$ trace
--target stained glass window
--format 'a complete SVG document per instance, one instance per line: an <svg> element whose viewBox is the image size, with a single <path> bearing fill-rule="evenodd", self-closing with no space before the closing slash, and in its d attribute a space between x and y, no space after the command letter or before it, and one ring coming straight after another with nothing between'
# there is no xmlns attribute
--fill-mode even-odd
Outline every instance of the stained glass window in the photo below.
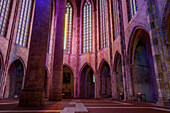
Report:
<svg viewBox="0 0 170 113"><path fill-rule="evenodd" d="M12 4L11 5L12 1L10 0L1 0L0 3L0 35L4 36L7 28L8 18L9 20L10 11Z"/></svg>
<svg viewBox="0 0 170 113"><path fill-rule="evenodd" d="M99 0L99 20L100 18L99 23L100 27L99 25L100 30L99 35L100 33L100 41L99 46L100 44L100 49L101 49L107 46L107 38L106 33L107 35L106 30L106 7L105 0Z"/></svg>
<svg viewBox="0 0 170 113"><path fill-rule="evenodd" d="M131 18L136 14L137 10L137 0L127 0L127 6L128 12L128 16L129 22Z"/></svg>
<svg viewBox="0 0 170 113"><path fill-rule="evenodd" d="M82 53L84 53L91 52L92 48L92 6L90 1L88 0L86 0L83 7L82 23Z"/></svg>
<svg viewBox="0 0 170 113"><path fill-rule="evenodd" d="M17 32L16 44L26 47L27 45L29 31L30 23L32 7L32 0L22 0L20 14L18 27Z"/></svg>
<svg viewBox="0 0 170 113"><path fill-rule="evenodd" d="M116 0L112 0L113 8L113 18L114 28L114 32L115 38L117 38L119 34L119 25L118 14L119 16L118 7L118 1Z"/></svg>
<svg viewBox="0 0 170 113"><path fill-rule="evenodd" d="M64 43L64 53L66 54L70 54L71 52L71 43L72 39L71 41L72 37L72 23L73 13L73 9L70 3L69 2L66 4L66 8L65 21L65 28Z"/></svg>

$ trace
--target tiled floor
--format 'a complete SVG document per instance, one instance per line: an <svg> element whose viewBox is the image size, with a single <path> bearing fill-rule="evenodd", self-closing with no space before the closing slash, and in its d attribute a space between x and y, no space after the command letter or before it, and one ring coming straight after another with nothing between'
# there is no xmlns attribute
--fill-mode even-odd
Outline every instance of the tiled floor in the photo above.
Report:
<svg viewBox="0 0 170 113"><path fill-rule="evenodd" d="M12 100L0 100L0 113L88 113L86 112L93 113L165 113L170 112L170 107L162 107L158 106L155 104L148 103L132 102L114 101L107 99L71 99L69 100L65 99L59 102L50 101L46 100L45 105L40 107L18 107L18 100L14 100L10 99Z"/></svg>

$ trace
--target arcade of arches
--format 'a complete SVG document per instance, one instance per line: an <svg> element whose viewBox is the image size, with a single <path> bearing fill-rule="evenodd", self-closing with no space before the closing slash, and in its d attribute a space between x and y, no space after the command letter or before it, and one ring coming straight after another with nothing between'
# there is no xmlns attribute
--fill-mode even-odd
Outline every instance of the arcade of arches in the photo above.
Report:
<svg viewBox="0 0 170 113"><path fill-rule="evenodd" d="M163 105L170 105L170 0L154 0L158 2L151 0L17 0L13 1L9 0L1 0L0 9L1 13L0 28L0 99L19 98L19 106L39 106L44 105L44 98L48 99L52 101L61 101L62 99L85 98L96 99L100 98L127 101L137 101L154 102ZM150 13L147 9L153 10ZM159 4L165 4L160 6Z"/></svg>

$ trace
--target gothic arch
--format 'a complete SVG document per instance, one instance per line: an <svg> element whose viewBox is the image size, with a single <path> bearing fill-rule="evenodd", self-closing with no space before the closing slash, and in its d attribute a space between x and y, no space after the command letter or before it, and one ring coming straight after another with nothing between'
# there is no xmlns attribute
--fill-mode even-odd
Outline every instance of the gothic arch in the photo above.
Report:
<svg viewBox="0 0 170 113"><path fill-rule="evenodd" d="M141 37L142 34L143 36L142 32L144 32L144 34L148 37L150 37L149 34L148 30L144 27L142 26L138 26L134 27L130 36L127 50L127 61L129 64L133 64L133 62L131 58L135 57L134 56L134 54L132 50L134 50L135 49L138 42ZM150 42L149 40L151 39L147 40Z"/></svg>
<svg viewBox="0 0 170 113"><path fill-rule="evenodd" d="M73 98L74 96L74 76L73 71L71 67L65 64L63 66L63 75L62 90L63 95L64 93L63 98Z"/></svg>
<svg viewBox="0 0 170 113"><path fill-rule="evenodd" d="M24 76L26 72L26 65L24 64L26 64L22 58L21 57L16 57L10 64L11 67L12 63L13 63L18 60L19 60L22 65L23 65L24 71ZM9 68L8 66L8 70L9 72Z"/></svg>
<svg viewBox="0 0 170 113"><path fill-rule="evenodd" d="M95 96L95 85L94 81L95 83L94 76L94 72L92 68L86 63L82 68L80 72L79 83L80 87L79 85L79 97L82 98L94 98Z"/></svg>
<svg viewBox="0 0 170 113"><path fill-rule="evenodd" d="M145 95L146 99L145 101L157 101L158 95L156 81L154 67L153 59L152 55L152 51L150 41L150 37L148 33L148 32L143 29L139 28L140 29L135 29L135 31L132 36L129 42L128 51L128 64L132 66L130 70L132 84L133 96L136 97L138 93L141 93Z"/></svg>
<svg viewBox="0 0 170 113"><path fill-rule="evenodd" d="M113 69L115 76L114 75L115 78L113 79L117 79L116 80L117 86L116 84L117 88L117 92L120 100L123 100L124 98L124 90L123 81L122 66L122 60L121 55L117 50L114 58L114 65Z"/></svg>
<svg viewBox="0 0 170 113"><path fill-rule="evenodd" d="M102 59L102 61L100 63L98 70L100 70L102 65L104 64L102 63L107 63L110 69L110 66L107 60L106 59Z"/></svg>
<svg viewBox="0 0 170 113"><path fill-rule="evenodd" d="M107 98L111 97L111 80L110 67L108 63L103 59L100 64L99 70L100 80L100 96L103 98Z"/></svg>
<svg viewBox="0 0 170 113"><path fill-rule="evenodd" d="M13 98L17 96L18 97L19 97L21 89L23 88L24 78L24 66L23 62L21 58L19 58L15 60L10 66L8 70L8 73L6 81L4 94L4 98Z"/></svg>
<svg viewBox="0 0 170 113"><path fill-rule="evenodd" d="M94 69L92 67L89 63L85 63L81 68L79 74L80 76L82 71L86 66L89 66L93 71L95 73Z"/></svg>
<svg viewBox="0 0 170 113"><path fill-rule="evenodd" d="M72 71L73 75L75 75L74 72L73 68L71 68L73 67L68 64L64 63L63 66L63 67L66 66L67 67Z"/></svg>
<svg viewBox="0 0 170 113"><path fill-rule="evenodd" d="M113 71L117 71L117 67L118 63L117 61L119 60L119 57L122 62L121 54L117 51L116 51L114 59L114 62Z"/></svg>

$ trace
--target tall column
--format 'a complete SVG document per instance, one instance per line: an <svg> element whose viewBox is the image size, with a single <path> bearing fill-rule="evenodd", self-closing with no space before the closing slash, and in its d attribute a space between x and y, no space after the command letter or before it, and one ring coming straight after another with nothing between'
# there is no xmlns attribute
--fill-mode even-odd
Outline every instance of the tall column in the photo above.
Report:
<svg viewBox="0 0 170 113"><path fill-rule="evenodd" d="M126 72L127 76L126 74L127 78L126 77L127 81L126 79L127 83L127 99L130 100L134 100L135 96L133 93L133 83L132 78L131 80L132 76L131 78L133 70L134 66L133 64L127 64L126 67L127 67L126 70L127 68Z"/></svg>
<svg viewBox="0 0 170 113"><path fill-rule="evenodd" d="M149 30L150 35L150 39L152 51L153 58L155 71L156 81L157 79L158 96L158 101L157 103L161 105L169 105L170 103L169 98L170 100L170 87L168 83L169 83L168 79L168 75L166 70L167 70L165 61L165 57L163 53L161 34L160 35L161 31L159 24L160 17L161 17L158 10L158 5L156 1L154 0L146 0L147 15L147 19L150 27L150 32Z"/></svg>
<svg viewBox="0 0 170 113"><path fill-rule="evenodd" d="M64 30L65 14L66 4L66 0L57 0L56 11L57 12L56 19L56 37L55 42L54 59L53 70L52 83L50 91L50 95L49 100L53 101L57 101L62 100L62 82L63 66L63 46Z"/></svg>
<svg viewBox="0 0 170 113"><path fill-rule="evenodd" d="M98 70L95 74L95 98L100 98L100 79Z"/></svg>
<svg viewBox="0 0 170 113"><path fill-rule="evenodd" d="M21 93L19 101L19 106L39 106L44 104L44 100L45 94L44 87L45 71L46 57L47 47L48 37L50 14L51 0L36 0L35 7L34 18L32 32L30 47L29 55L28 59L27 70L26 75L24 88Z"/></svg>

